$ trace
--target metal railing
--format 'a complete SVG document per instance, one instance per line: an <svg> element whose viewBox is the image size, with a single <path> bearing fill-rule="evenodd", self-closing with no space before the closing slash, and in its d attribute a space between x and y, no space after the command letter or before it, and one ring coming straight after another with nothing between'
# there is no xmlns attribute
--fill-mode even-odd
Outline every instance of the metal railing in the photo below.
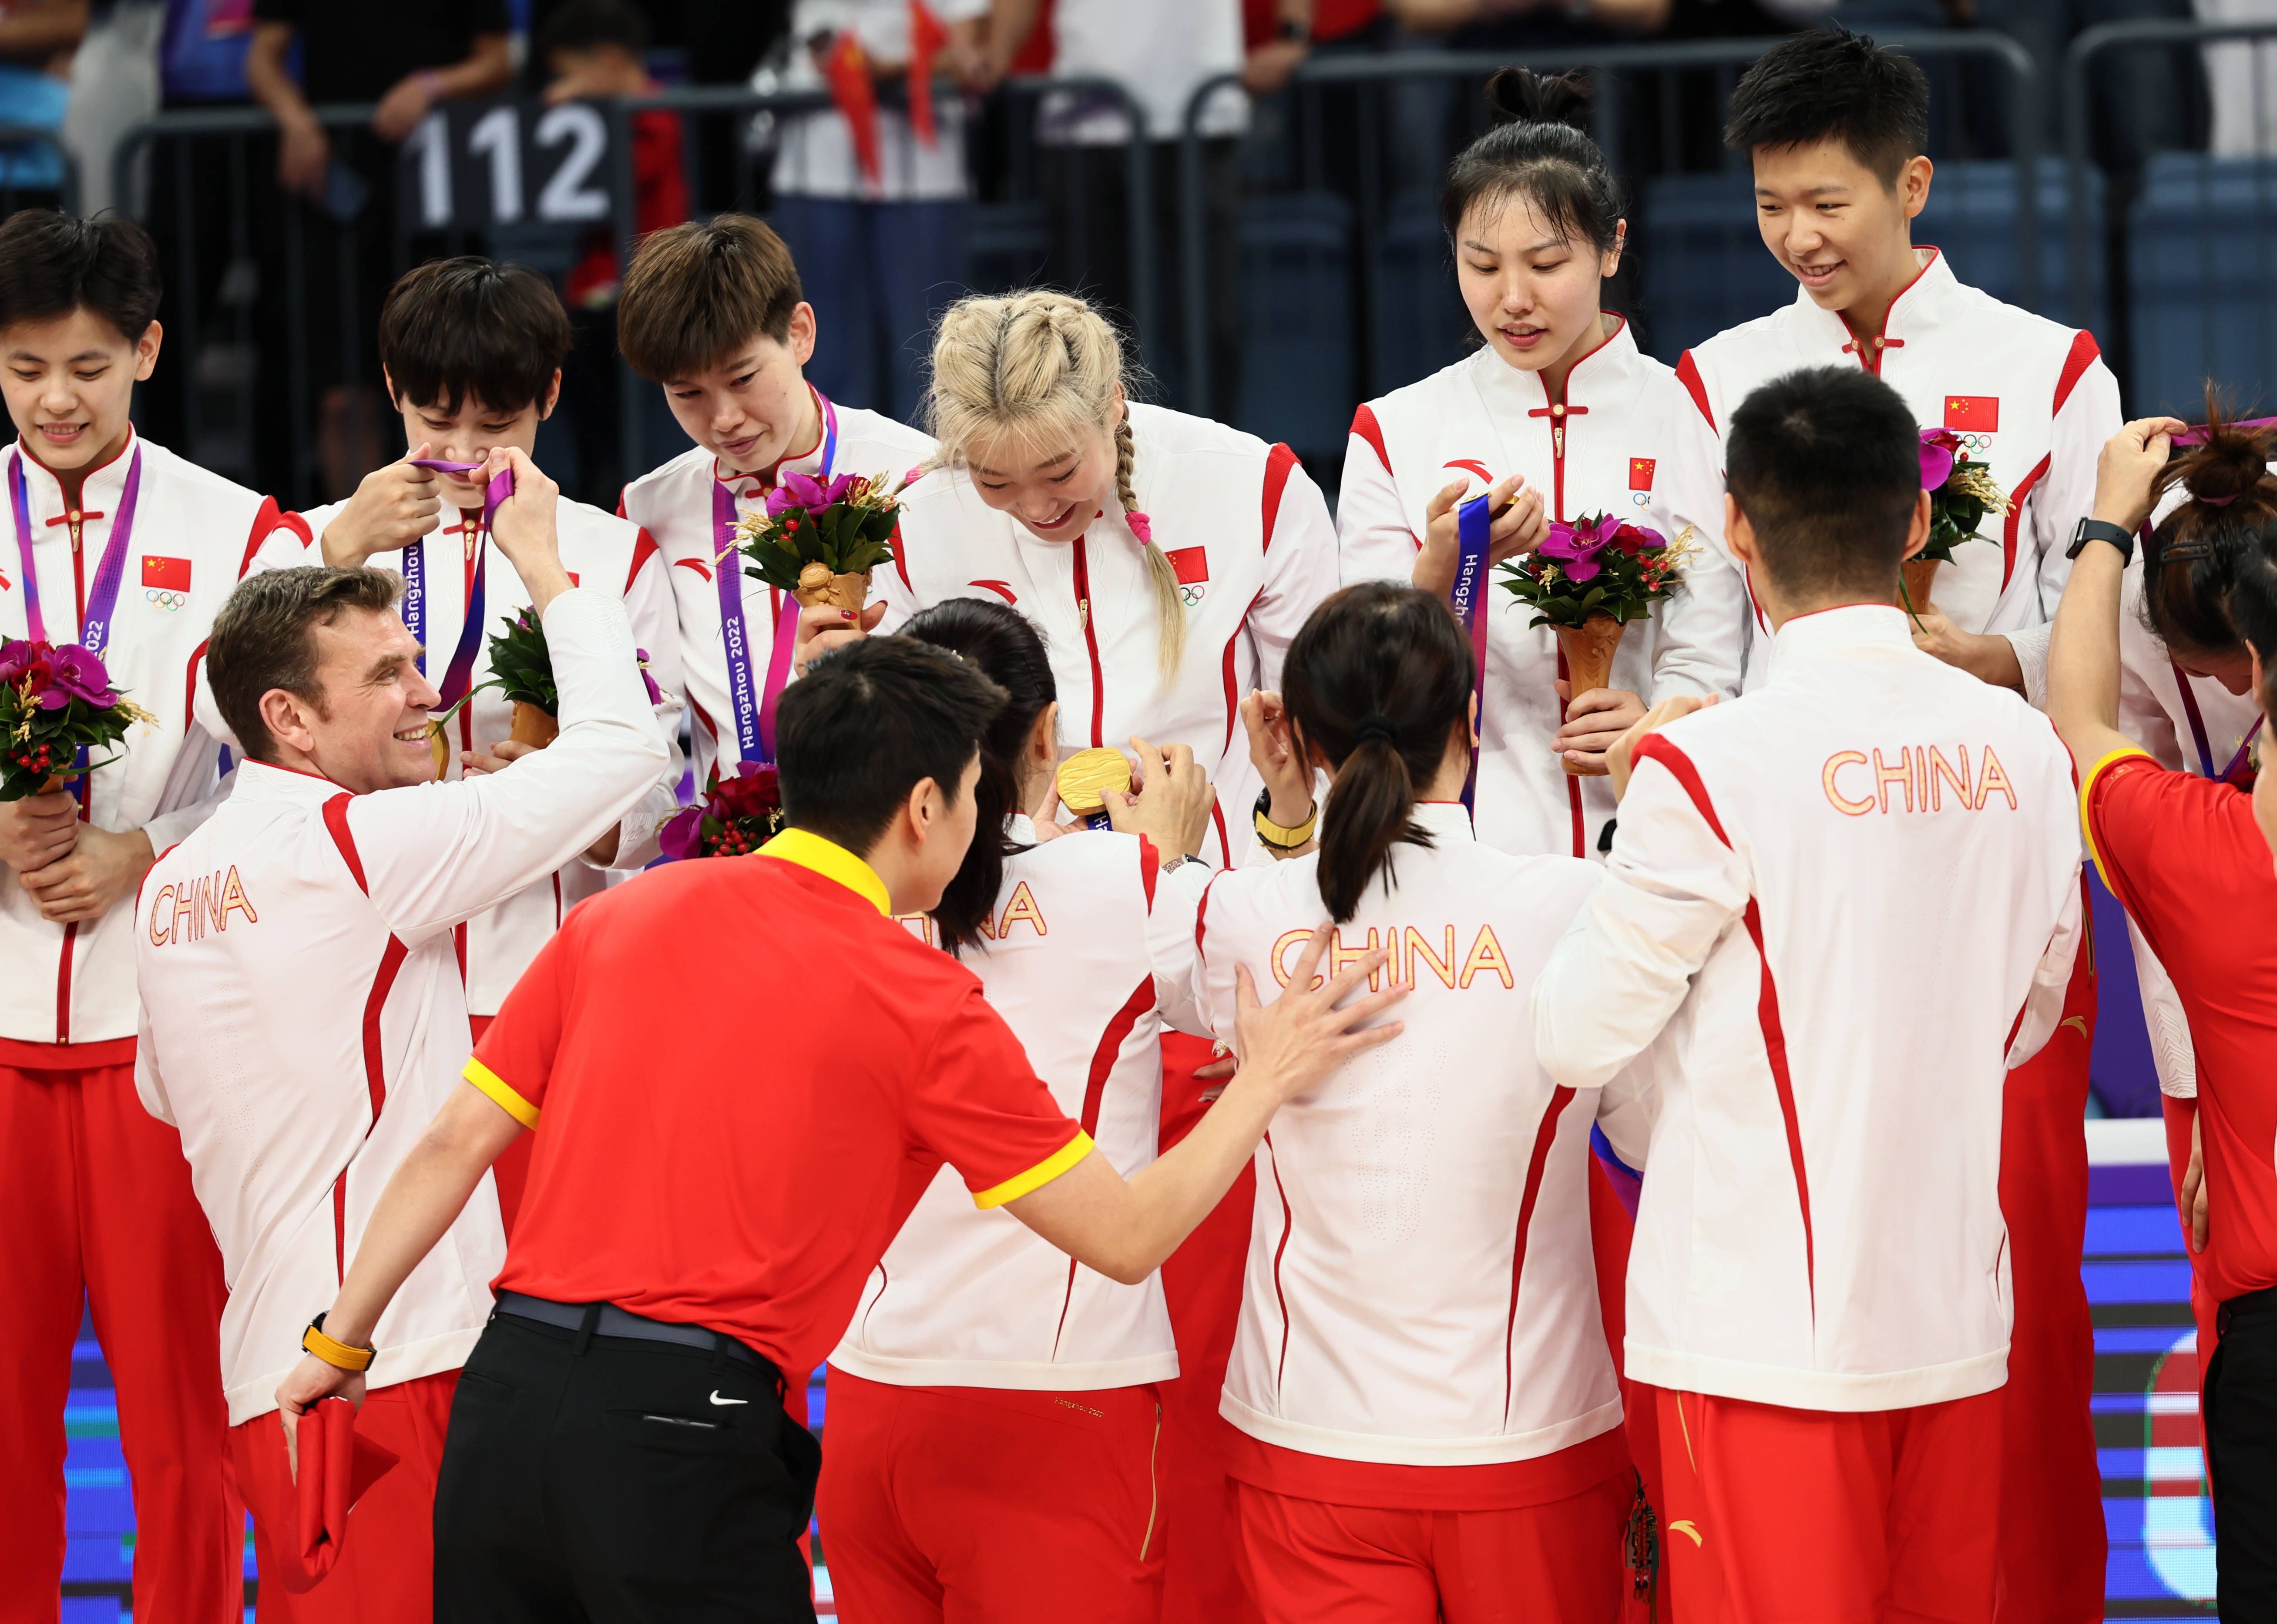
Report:
<svg viewBox="0 0 2277 1624"><path fill-rule="evenodd" d="M1377 327L1383 306L1382 270L1372 248L1382 236L1388 202L1382 108L1364 98L1336 121L1322 117L1319 99L1338 89L1381 98L1397 87L1438 82L1470 88L1505 65L1557 72L1577 67L1593 74L1592 134L1619 170L1669 172L1696 155L1682 148L1679 76L1705 71L1714 78L1715 126L1739 72L1776 40L1736 39L1679 43L1610 44L1510 53L1405 52L1311 59L1298 69L1283 97L1296 107L1285 120L1299 130L1306 183L1320 186L1319 131L1340 125L1357 148L1356 172L1344 178L1353 195L1349 265L1352 319L1350 399L1364 400L1434 369L1436 359L1403 376L1385 377ZM1980 31L1887 34L1881 42L1926 61L1982 65L1998 76L2002 145L2014 166L2014 284L2009 295L2037 309L2042 301L2040 154L2043 118L2039 76L2028 52L2007 35ZM1204 111L1235 75L1224 75L1199 86L1188 103L1182 137L1180 245L1184 403L1198 411L1212 398L1209 238L1204 221ZM1650 219L1645 187L1629 184L1631 245L1650 252ZM1443 168L1452 149L1435 154L1436 166L1413 151L1398 156L1409 172ZM1658 152L1638 151L1646 126L1656 128ZM1734 169L1745 159L1719 152L1719 166ZM1765 313L1753 307L1731 312L1732 321ZM1735 225L1753 230L1744 215L1733 214Z"/></svg>

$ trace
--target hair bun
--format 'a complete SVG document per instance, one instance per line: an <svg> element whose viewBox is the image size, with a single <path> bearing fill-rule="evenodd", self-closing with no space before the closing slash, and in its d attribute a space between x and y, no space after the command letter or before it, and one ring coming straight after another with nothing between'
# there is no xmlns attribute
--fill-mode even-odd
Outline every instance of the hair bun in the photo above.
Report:
<svg viewBox="0 0 2277 1624"><path fill-rule="evenodd" d="M1503 67L1491 75L1485 88L1485 101L1494 124L1534 123L1563 124L1587 131L1591 95L1588 80L1579 72L1571 71L1554 76L1540 76L1523 67Z"/></svg>
<svg viewBox="0 0 2277 1624"><path fill-rule="evenodd" d="M2216 421L2210 425L2204 444L2181 459L2180 480L2194 500L2213 506L2226 506L2263 483L2271 449L2270 437Z"/></svg>

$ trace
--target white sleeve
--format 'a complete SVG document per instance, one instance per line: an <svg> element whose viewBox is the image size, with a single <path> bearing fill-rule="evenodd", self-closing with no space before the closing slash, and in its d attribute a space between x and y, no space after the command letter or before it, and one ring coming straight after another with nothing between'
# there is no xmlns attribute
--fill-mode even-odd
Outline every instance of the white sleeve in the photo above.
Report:
<svg viewBox="0 0 2277 1624"><path fill-rule="evenodd" d="M889 635L896 632L920 607L909 583L903 580L901 563L897 561L880 566L872 571L869 599L871 603L883 602L887 606L886 612L876 629L876 635Z"/></svg>
<svg viewBox="0 0 2277 1624"><path fill-rule="evenodd" d="M1275 450L1292 457L1270 537L1267 538L1265 584L1245 620L1259 659L1258 688L1277 691L1287 648L1313 610L1340 586L1336 532L1319 488L1283 446Z"/></svg>
<svg viewBox="0 0 2277 1624"><path fill-rule="evenodd" d="M1356 414L1344 463L1336 518L1342 583L1381 579L1408 584L1411 581L1420 542L1411 529L1395 482L1378 447L1382 434L1370 407L1363 404Z"/></svg>
<svg viewBox="0 0 2277 1624"><path fill-rule="evenodd" d="M310 521L300 513L283 514L265 536L248 551L239 581L270 570L322 563L322 556L311 540ZM197 664L191 704L192 721L221 745L238 752L241 748L232 731L222 718L212 697L206 662ZM196 825L194 820L165 843L170 844ZM153 835L154 850L161 849Z"/></svg>
<svg viewBox="0 0 2277 1624"><path fill-rule="evenodd" d="M195 803L156 815L141 827L155 855L161 854L182 840L211 816L234 790L235 766L221 776L211 792ZM186 748L198 740L201 733L194 728ZM205 743L208 749L215 748L209 739Z"/></svg>
<svg viewBox="0 0 2277 1624"><path fill-rule="evenodd" d="M2037 1055L2058 1027L2083 930L2083 907L2080 887L2075 883L2068 888L2066 903L2049 942L2035 970L2020 1022L2007 1051L2007 1064L2013 1071Z"/></svg>
<svg viewBox="0 0 2277 1624"><path fill-rule="evenodd" d="M1687 570L1685 587L1664 612L1664 630L1671 652L1656 659L1653 702L1674 693L1738 692L1752 637L1758 633L1744 574L1728 552L1725 533L1725 492L1722 442L1695 366L1688 351L1679 367L1683 392L1673 408L1665 439L1665 470L1656 481L1653 509L1656 528L1674 544L1688 545L1698 551Z"/></svg>
<svg viewBox="0 0 2277 1624"><path fill-rule="evenodd" d="M647 656L648 673L665 697L653 709L667 748L667 762L656 782L621 821L617 850L610 867L621 871L637 871L659 856L659 831L679 809L679 789L686 766L678 742L680 719L685 705L676 610L664 556L652 545L626 591L624 604L636 648Z"/></svg>
<svg viewBox="0 0 2277 1624"><path fill-rule="evenodd" d="M2046 474L2023 499L2023 512L2017 525L2018 553L2006 586L1984 629L2009 636L2024 671L2027 698L2040 706L2045 699L2045 630L2039 630L2036 648L2017 634L2042 628L2052 620L2069 572L2069 560L2065 556L2076 520L2092 512L2097 463L2103 446L2122 425L2116 380L2098 358L2089 362L2053 416ZM2093 343L2083 333L2075 342Z"/></svg>
<svg viewBox="0 0 2277 1624"><path fill-rule="evenodd" d="M348 803L346 817L369 896L395 934L409 946L485 910L562 866L628 812L658 781L670 753L636 667L630 629L621 601L602 589L565 591L548 606L543 620L561 702L560 735L546 749L521 758L497 774L359 795Z"/></svg>
<svg viewBox="0 0 2277 1624"><path fill-rule="evenodd" d="M2136 971L2139 996L2151 1043L2154 1065L2163 1096L2193 1100L2197 1094L2194 1050L2178 992L2130 916L2127 926Z"/></svg>
<svg viewBox="0 0 2277 1624"><path fill-rule="evenodd" d="M1532 1019L1536 1052L1544 1069L1560 1084L1577 1088L1601 1087L1653 1044L1721 937L1741 916L1751 891L1745 864L1713 831L1672 772L1652 756L1639 762L1621 804L1618 835L1602 881L1583 912L1557 946L1532 990Z"/></svg>
<svg viewBox="0 0 2277 1624"><path fill-rule="evenodd" d="M171 1127L178 1127L158 1072L153 1032L147 1004L140 1013L134 1074L135 1089L140 1102L151 1117Z"/></svg>
<svg viewBox="0 0 2277 1624"><path fill-rule="evenodd" d="M1174 1030L1202 1036L1212 1035L1198 996L1199 959L1195 929L1199 903L1215 873L1203 863L1189 862L1157 876L1146 926L1147 946L1154 972L1157 1003L1162 1020Z"/></svg>
<svg viewBox="0 0 2277 1624"><path fill-rule="evenodd" d="M1657 1041L1646 1052L1611 1077L1599 1091L1595 1121L1620 1163L1640 1173L1646 1166L1647 1152L1661 1094L1660 1078L1656 1061L1668 1045Z"/></svg>

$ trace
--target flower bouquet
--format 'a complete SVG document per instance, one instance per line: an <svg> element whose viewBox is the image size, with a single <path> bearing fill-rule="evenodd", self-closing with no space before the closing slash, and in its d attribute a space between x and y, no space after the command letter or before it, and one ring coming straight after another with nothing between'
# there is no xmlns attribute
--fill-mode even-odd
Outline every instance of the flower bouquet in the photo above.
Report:
<svg viewBox="0 0 2277 1624"><path fill-rule="evenodd" d="M1692 549L1687 538L1672 545L1656 530L1621 522L1609 514L1570 522L1555 522L1538 549L1502 566L1504 587L1537 611L1529 627L1551 626L1565 663L1572 696L1608 686L1614 657L1626 623L1649 614L1652 605L1672 596L1682 581L1682 563ZM1588 771L1565 762L1567 774L1580 776Z"/></svg>
<svg viewBox="0 0 2277 1624"><path fill-rule="evenodd" d="M510 741L544 749L559 734L559 695L551 664L550 652L541 619L526 605L509 616L501 616L500 629L488 639L489 675L459 703L470 703L474 692L494 688L513 705ZM450 753L446 724L460 706L455 705L435 715L430 725L430 745L435 757L438 779L446 774ZM664 703L664 693L647 671L648 652L635 650L651 705Z"/></svg>
<svg viewBox="0 0 2277 1624"><path fill-rule="evenodd" d="M865 606L871 570L892 560L902 486L889 486L886 477L842 475L826 483L793 472L769 495L765 512L747 515L737 524L740 551L751 561L745 573L793 595L806 607L826 603L858 614Z"/></svg>
<svg viewBox="0 0 2277 1624"><path fill-rule="evenodd" d="M733 776L721 781L716 763L708 777L703 804L684 808L664 825L659 835L662 854L668 861L696 858L746 856L755 851L784 828L784 817L776 770L773 765L746 761L739 763Z"/></svg>
<svg viewBox="0 0 2277 1624"><path fill-rule="evenodd" d="M1985 464L1971 461L1956 432L1942 427L1919 431L1922 487L1930 493L1931 518L1929 538L1922 553L1901 566L1901 589L1909 614L1929 605L1933 577L1938 564L1952 561L1953 546L1969 539L1984 539L1976 529L1987 514L2006 514L2011 506L2009 497L1996 485Z"/></svg>
<svg viewBox="0 0 2277 1624"><path fill-rule="evenodd" d="M93 652L76 644L56 646L42 641L0 641L0 803L59 788L65 778L90 773L116 757L78 766L80 751L116 745L133 724L156 720L113 690L103 662Z"/></svg>

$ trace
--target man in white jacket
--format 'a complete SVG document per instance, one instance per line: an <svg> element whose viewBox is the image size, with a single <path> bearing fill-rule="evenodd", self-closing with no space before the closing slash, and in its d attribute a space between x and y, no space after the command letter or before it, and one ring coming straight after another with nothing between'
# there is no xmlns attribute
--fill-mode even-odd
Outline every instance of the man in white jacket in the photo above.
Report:
<svg viewBox="0 0 2277 1624"><path fill-rule="evenodd" d="M1649 1047L1663 1062L1626 1293L1626 1370L1658 1392L1670 1567L1684 1619L1992 1619L2012 1288L1999 1186L2004 1075L2044 1045L2059 1021L2082 919L2069 759L2045 718L2014 696L1918 651L1897 602L1899 561L1921 549L1930 523L1910 411L1890 386L1851 369L1791 373L1752 394L1732 418L1728 536L1776 629L1767 681L1738 701L1687 716L1699 701L1666 701L1623 738L1611 764L1625 798L1605 881L1535 984L1532 1012L1541 1063L1565 1086L1599 1087Z"/></svg>
<svg viewBox="0 0 2277 1624"><path fill-rule="evenodd" d="M573 588L557 548L554 488L519 449L498 448L481 471L515 478L491 530L544 623L560 692L561 733L549 748L476 778L432 783L429 711L438 701L395 605L401 582L387 571L302 568L267 571L243 583L217 618L209 657L215 703L246 751L232 795L203 827L157 860L144 881L134 935L143 1010L136 1087L151 1114L179 1129L197 1195L219 1243L229 1291L220 1340L235 1476L255 1518L263 1574L305 1590L321 1575L300 1569L296 1501L275 1386L300 1356L304 1325L331 1298L382 1189L446 1096L472 1044L452 929L557 868L616 822L656 781L667 758L614 581ZM360 1430L401 1459L358 1506L354 1537L297 1612L333 1616L346 1600L377 1617L425 1616L430 1599L433 1483L459 1369L487 1320L505 1239L488 1182L382 1318Z"/></svg>

